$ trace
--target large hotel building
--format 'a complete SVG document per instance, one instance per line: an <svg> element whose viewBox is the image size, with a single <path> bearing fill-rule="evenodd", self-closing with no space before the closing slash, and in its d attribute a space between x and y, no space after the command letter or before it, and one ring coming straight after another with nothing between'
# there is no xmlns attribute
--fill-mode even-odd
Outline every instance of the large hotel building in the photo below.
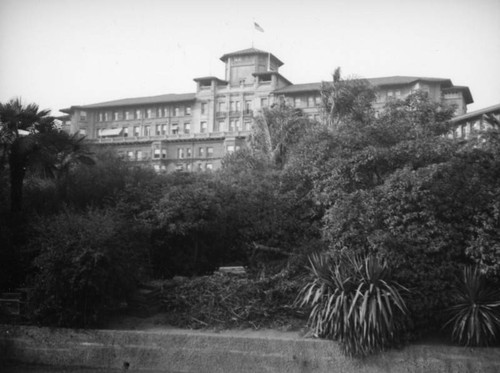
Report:
<svg viewBox="0 0 500 373"><path fill-rule="evenodd" d="M262 109L284 100L290 105L301 109L311 120L321 120L320 91L321 83L293 84L278 72L283 63L271 53L253 48L225 54L220 58L225 64L225 79L210 76L195 78L196 92L184 94L167 94L156 96L124 99L61 109L68 115L66 125L72 133L81 133L96 146L113 146L118 153L139 164L151 164L157 171L164 170L170 172L177 170L198 171L217 169L224 155L245 146L252 127L254 116L258 116ZM466 114L468 104L473 102L469 88L464 86L454 86L450 79L401 76L367 79L377 89L377 101L374 106L381 108L391 98L403 98L415 90L424 90L433 101L456 105L456 115Z"/></svg>

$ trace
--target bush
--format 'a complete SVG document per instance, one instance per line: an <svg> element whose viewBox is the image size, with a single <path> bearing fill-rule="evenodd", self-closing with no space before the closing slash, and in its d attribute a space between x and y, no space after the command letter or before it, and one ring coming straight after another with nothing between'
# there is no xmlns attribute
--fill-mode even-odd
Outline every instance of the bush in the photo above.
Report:
<svg viewBox="0 0 500 373"><path fill-rule="evenodd" d="M361 259L352 256L342 255L337 258L326 255L313 255L310 259L310 270L312 278L302 289L298 299L300 306L308 305L312 307L308 322L318 337L338 340L345 354L351 356L365 356L392 346L397 343L404 329L403 317L407 314L405 303L398 291L403 288L391 280L391 274L386 264L379 261L376 257L372 256Z"/></svg>
<svg viewBox="0 0 500 373"><path fill-rule="evenodd" d="M450 326L452 333L452 339L460 344L467 346L482 346L491 344L497 341L500 334L500 291L488 285L485 280L478 267L466 267L463 271L463 275L453 294L454 298L454 305L449 308L450 318L444 326L445 328Z"/></svg>
<svg viewBox="0 0 500 373"><path fill-rule="evenodd" d="M106 311L112 309L125 299L134 286L144 264L140 243L136 242L134 231L112 210L90 210L84 213L65 211L55 216L41 219L36 228L38 235L31 245L40 247L40 255L35 259L34 264L37 272L32 281L33 291L30 297L30 314L33 320L49 325L79 327L85 327L97 324L102 321Z"/></svg>

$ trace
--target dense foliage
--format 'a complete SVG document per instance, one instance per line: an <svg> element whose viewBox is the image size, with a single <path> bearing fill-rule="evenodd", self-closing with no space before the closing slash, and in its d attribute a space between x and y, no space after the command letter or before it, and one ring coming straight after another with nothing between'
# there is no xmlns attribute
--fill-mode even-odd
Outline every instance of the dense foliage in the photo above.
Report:
<svg viewBox="0 0 500 373"><path fill-rule="evenodd" d="M42 220L35 227L37 234L36 244L41 247L40 254L33 263L37 270L34 276L30 302L32 317L44 324L63 326L74 326L85 327L99 323L107 311L111 311L124 301L133 289L144 268L143 260L144 256L132 229L128 229L119 215L109 209L105 211L90 210L82 214L70 211L66 211L51 217L51 221Z"/></svg>
<svg viewBox="0 0 500 373"><path fill-rule="evenodd" d="M108 150L90 153L79 140L51 130L49 113L14 102L0 107L3 152L0 164L0 238L2 242L0 288L12 290L21 285L34 287L32 309L35 320L55 325L87 325L99 321L106 312L123 300L140 279L209 275L220 265L244 265L253 277L244 280L225 277L201 277L178 287L179 294L171 293L163 305L177 317L176 325L211 325L221 317L223 325L250 324L287 310L293 293L304 286L304 274L308 256L315 254L311 270L316 276L304 291L305 304L312 305L311 323L318 335L340 340L349 354L364 355L397 343L404 325L413 336L438 330L445 321L443 310L457 304L456 279L463 265L475 264L488 281L496 284L500 277L500 134L496 129L464 142L447 137L453 109L430 101L424 92L415 92L403 100L391 100L379 114L372 107L377 92L363 80L344 81L337 69L333 81L322 86L323 123L309 121L301 111L281 103L257 115L248 148L226 155L218 172L158 174L149 169L134 167ZM454 334L461 343L481 343L493 340L480 330L465 337L457 326ZM343 299L347 311L332 307L330 299ZM374 318L366 320L365 299L373 308ZM399 296L389 279L409 290ZM210 305L212 320L197 313ZM287 269L285 282L275 277ZM18 136L23 127L30 135ZM377 285L367 292L368 283ZM266 294L274 294L270 302Z"/></svg>

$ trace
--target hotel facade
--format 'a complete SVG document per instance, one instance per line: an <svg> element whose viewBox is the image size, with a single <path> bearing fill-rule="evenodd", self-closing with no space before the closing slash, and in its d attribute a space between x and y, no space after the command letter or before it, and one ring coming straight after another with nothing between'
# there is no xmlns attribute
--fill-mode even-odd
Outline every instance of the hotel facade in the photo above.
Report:
<svg viewBox="0 0 500 373"><path fill-rule="evenodd" d="M137 164L152 165L156 171L205 171L219 168L224 155L245 147L252 128L254 116L259 116L263 109L283 101L292 106L300 109L312 120L321 120L320 93L321 83L293 84L278 72L283 63L271 53L253 48L225 54L220 59L225 65L225 79L212 76L195 78L196 92L184 94L168 94L150 97L130 98L68 108L60 110L67 114L63 125L72 133L81 133L94 146L110 146L123 156ZM405 97L415 90L425 91L433 101L456 106L456 115L464 115L467 111L467 105L473 102L469 88L464 86L454 86L450 79L401 76L366 79L377 88L377 99L374 104L375 108L382 108L388 100Z"/></svg>

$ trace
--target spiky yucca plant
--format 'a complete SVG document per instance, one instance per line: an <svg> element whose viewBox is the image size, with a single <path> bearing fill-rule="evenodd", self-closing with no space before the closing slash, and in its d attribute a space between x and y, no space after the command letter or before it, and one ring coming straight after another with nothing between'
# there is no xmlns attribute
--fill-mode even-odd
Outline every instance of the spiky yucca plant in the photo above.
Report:
<svg viewBox="0 0 500 373"><path fill-rule="evenodd" d="M451 326L452 339L458 343L467 346L482 346L489 345L497 341L500 334L500 291L487 286L486 282L478 267L465 267L463 271L462 277L455 290L455 297L456 301L454 305L448 309L451 316L449 320L445 323L444 328Z"/></svg>
<svg viewBox="0 0 500 373"><path fill-rule="evenodd" d="M309 325L319 337L338 340L345 354L351 356L364 356L381 350L394 344L403 328L402 319L407 313L405 303L398 290L405 289L391 280L391 274L386 264L381 262L374 256L360 258L344 255L337 259L326 255L312 255L310 259L310 272L313 279L302 288L297 301L300 306L308 305L312 307L309 319Z"/></svg>

